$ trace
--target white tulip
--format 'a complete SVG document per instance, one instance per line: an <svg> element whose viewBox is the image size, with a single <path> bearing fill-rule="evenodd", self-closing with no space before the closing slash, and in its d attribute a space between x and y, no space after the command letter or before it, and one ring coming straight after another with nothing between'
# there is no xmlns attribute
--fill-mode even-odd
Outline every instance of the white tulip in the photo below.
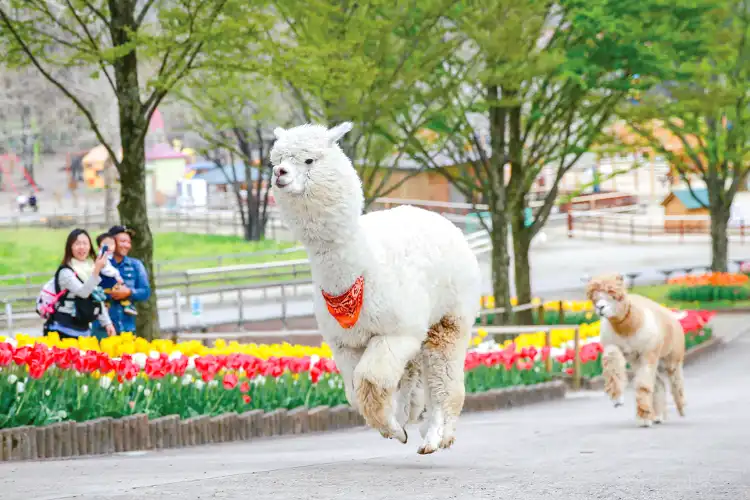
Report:
<svg viewBox="0 0 750 500"><path fill-rule="evenodd" d="M14 384L18 381L18 377L14 374L10 374L7 379L9 384Z"/></svg>
<svg viewBox="0 0 750 500"><path fill-rule="evenodd" d="M132 360L134 364L138 365L141 369L145 368L146 362L148 357L143 353L136 353L132 355Z"/></svg>

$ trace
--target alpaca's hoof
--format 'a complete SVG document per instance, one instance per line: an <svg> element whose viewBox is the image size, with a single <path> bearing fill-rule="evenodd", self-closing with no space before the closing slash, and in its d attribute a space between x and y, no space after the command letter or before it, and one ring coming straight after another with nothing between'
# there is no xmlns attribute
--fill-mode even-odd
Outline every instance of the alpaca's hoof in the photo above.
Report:
<svg viewBox="0 0 750 500"><path fill-rule="evenodd" d="M440 447L440 448L445 449L447 449L451 447L455 442L455 436L451 436L449 437L445 437L441 440Z"/></svg>
<svg viewBox="0 0 750 500"><path fill-rule="evenodd" d="M656 416L654 419L653 423L656 424L660 424L664 422L665 421L665 417L661 416Z"/></svg>
<svg viewBox="0 0 750 500"><path fill-rule="evenodd" d="M418 448L417 453L421 455L426 455L431 454L437 451L437 447L435 447L428 445L423 445Z"/></svg>
<svg viewBox="0 0 750 500"><path fill-rule="evenodd" d="M651 419L637 418L637 423L639 427L647 428L652 426L653 422Z"/></svg>
<svg viewBox="0 0 750 500"><path fill-rule="evenodd" d="M394 435L395 439L396 439L403 444L406 444L408 440L408 434L405 428L401 428L399 432L398 432Z"/></svg>
<svg viewBox="0 0 750 500"><path fill-rule="evenodd" d="M621 396L613 400L613 404L615 408L617 408L624 405L624 398L625 397Z"/></svg>
<svg viewBox="0 0 750 500"><path fill-rule="evenodd" d="M402 443L402 444L406 444L408 440L408 435L404 427L397 430L395 429L380 429L379 431L382 437L389 439L395 439Z"/></svg>

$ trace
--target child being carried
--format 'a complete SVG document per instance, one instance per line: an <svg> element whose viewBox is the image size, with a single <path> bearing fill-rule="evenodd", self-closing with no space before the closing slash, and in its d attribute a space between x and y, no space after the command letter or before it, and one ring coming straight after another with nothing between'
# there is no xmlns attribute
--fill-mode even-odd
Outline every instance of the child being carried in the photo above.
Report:
<svg viewBox="0 0 750 500"><path fill-rule="evenodd" d="M97 243L100 252L106 246L106 252L109 258L107 263L100 273L101 280L100 287L95 290L97 295L101 294L104 298L103 300L108 299L103 293L108 293L119 288L125 282L120 274L118 269L113 266L112 261L112 257L115 247L115 241L113 237L107 233L97 236ZM135 316L138 314L136 309L132 302L128 299L118 301L123 307L123 313Z"/></svg>

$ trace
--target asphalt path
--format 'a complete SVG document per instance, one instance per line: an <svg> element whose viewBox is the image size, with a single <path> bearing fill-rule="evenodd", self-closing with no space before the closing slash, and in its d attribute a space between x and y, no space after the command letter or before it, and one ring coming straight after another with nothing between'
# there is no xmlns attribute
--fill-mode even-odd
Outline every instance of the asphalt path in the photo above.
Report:
<svg viewBox="0 0 750 500"><path fill-rule="evenodd" d="M687 416L680 419L670 401L667 423L648 428L636 427L632 387L628 392L625 406L615 409L601 392L570 393L565 399L502 411L464 415L460 421L457 441L452 449L427 456L418 456L416 428L406 445L382 439L374 430L356 429L325 434L271 438L250 442L92 458L0 464L0 496L3 500L60 499L110 500L203 499L303 500L308 499L502 499L711 500L716 499L739 500L750 498L750 400L747 388L750 372L750 334L736 335L716 352L705 356L686 367Z"/></svg>

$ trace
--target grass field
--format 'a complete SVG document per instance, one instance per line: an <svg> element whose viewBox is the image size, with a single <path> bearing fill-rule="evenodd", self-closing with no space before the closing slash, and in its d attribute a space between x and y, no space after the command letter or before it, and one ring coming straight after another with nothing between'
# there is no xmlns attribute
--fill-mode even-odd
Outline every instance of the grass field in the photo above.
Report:
<svg viewBox="0 0 750 500"><path fill-rule="evenodd" d="M673 285L662 284L660 285L638 286L632 287L632 292L638 294L648 297L662 304L675 309L714 309L719 310L724 309L741 308L750 307L750 300L731 301L723 300L701 302L677 301L668 299L668 291ZM743 285L746 287L750 289L750 285Z"/></svg>
<svg viewBox="0 0 750 500"><path fill-rule="evenodd" d="M201 235L172 232L155 233L155 264L161 264L161 271L174 271L204 267L214 267L219 265L218 257L222 257L221 265L246 264L305 258L306 254L303 250L285 254L271 253L276 250L282 250L297 246L293 243L268 240L259 242L248 242L239 237L218 235ZM53 272L59 264L63 254L68 230L32 229L0 231L0 276L44 272ZM228 255L254 252L271 251L266 254L229 259ZM194 258L206 258L206 260L187 262L168 262L177 259L191 259ZM14 284L13 280L0 281L0 286ZM48 278L42 277L36 281L43 282ZM91 234L93 240L97 234Z"/></svg>

